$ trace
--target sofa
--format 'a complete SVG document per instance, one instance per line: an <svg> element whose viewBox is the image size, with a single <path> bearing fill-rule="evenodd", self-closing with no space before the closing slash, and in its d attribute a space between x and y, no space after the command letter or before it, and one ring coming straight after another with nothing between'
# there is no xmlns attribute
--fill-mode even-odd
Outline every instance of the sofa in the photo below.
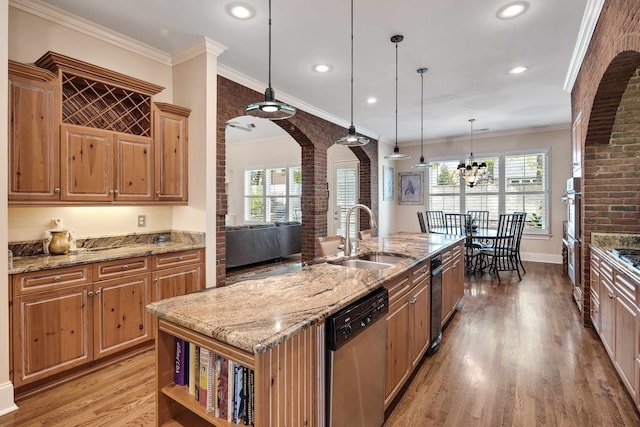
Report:
<svg viewBox="0 0 640 427"><path fill-rule="evenodd" d="M301 252L301 222L276 222L271 224L255 224L226 227L226 268L233 268L276 259L284 257Z"/></svg>

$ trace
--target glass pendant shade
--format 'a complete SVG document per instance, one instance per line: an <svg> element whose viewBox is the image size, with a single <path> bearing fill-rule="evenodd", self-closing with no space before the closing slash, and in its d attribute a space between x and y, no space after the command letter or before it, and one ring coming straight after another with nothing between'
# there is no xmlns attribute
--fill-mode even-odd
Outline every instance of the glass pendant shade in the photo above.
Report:
<svg viewBox="0 0 640 427"><path fill-rule="evenodd" d="M369 139L365 137L359 136L356 134L356 130L353 121L353 67L353 60L354 56L353 51L353 32L353 0L351 0L351 83L351 123L348 131L348 135L340 138L336 140L335 144L351 147L363 146L369 143Z"/></svg>
<svg viewBox="0 0 640 427"><path fill-rule="evenodd" d="M269 0L269 27L268 56L269 60L268 65L268 86L265 92L265 101L250 104L245 109L246 114L255 117L273 120L278 120L290 118L296 113L296 109L292 106L288 104L276 101L275 97L275 93L271 85L271 0Z"/></svg>
<svg viewBox="0 0 640 427"><path fill-rule="evenodd" d="M416 71L420 74L421 80L421 152L420 161L412 165L412 168L426 168L429 166L425 161L423 153L423 126L424 120L423 121L424 88L424 74L429 70L425 67L419 69Z"/></svg>
<svg viewBox="0 0 640 427"><path fill-rule="evenodd" d="M393 153L384 157L385 159L392 160L400 160L409 159L410 155L400 153L397 140L398 128L398 118L397 120L398 112L398 44L405 38L401 35L395 35L391 37L391 42L395 43L396 47L396 59L395 64L396 68L395 73L395 145Z"/></svg>
<svg viewBox="0 0 640 427"><path fill-rule="evenodd" d="M469 121L471 125L471 150L468 164L460 163L457 168L459 173L460 178L464 179L465 183L471 188L479 184L486 175L487 165L485 162L478 164L473 155L473 123L476 119L470 119Z"/></svg>

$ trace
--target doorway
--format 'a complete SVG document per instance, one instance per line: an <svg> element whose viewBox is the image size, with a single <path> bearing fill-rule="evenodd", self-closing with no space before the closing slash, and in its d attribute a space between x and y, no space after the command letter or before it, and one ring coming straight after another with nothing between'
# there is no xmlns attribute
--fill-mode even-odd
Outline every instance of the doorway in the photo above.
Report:
<svg viewBox="0 0 640 427"><path fill-rule="evenodd" d="M349 208L358 203L359 197L359 161L337 161L332 163L332 187L330 190L330 214L329 235L334 235L339 234L345 236L346 230L346 218ZM350 230L351 238L355 239L359 226L358 215L352 215L351 219Z"/></svg>

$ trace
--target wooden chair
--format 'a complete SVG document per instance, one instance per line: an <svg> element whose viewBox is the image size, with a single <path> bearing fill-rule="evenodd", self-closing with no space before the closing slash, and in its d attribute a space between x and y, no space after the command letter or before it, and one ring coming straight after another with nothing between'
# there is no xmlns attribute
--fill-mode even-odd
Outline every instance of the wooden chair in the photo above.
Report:
<svg viewBox="0 0 640 427"><path fill-rule="evenodd" d="M417 213L420 229L422 233L426 233L427 231L427 229L425 225L425 221L423 213L420 211L417 212Z"/></svg>
<svg viewBox="0 0 640 427"><path fill-rule="evenodd" d="M358 239L361 240L365 240L371 238L372 238L372 230L370 229L366 229L358 232Z"/></svg>
<svg viewBox="0 0 640 427"><path fill-rule="evenodd" d="M499 214L497 234L493 242L492 246L481 248L479 252L481 258L488 260L489 273L494 273L500 281L499 271L516 271L520 281L521 277L518 266L517 251L515 244L517 237L517 233L521 215L517 214Z"/></svg>
<svg viewBox="0 0 640 427"><path fill-rule="evenodd" d="M334 236L318 237L317 240L318 247L319 249L320 257L335 255L343 250L344 238L340 235L332 235Z"/></svg>
<svg viewBox="0 0 640 427"><path fill-rule="evenodd" d="M444 229L446 227L444 213L443 211L434 211L428 210L430 211L426 211L427 227L429 231L430 231L436 228Z"/></svg>

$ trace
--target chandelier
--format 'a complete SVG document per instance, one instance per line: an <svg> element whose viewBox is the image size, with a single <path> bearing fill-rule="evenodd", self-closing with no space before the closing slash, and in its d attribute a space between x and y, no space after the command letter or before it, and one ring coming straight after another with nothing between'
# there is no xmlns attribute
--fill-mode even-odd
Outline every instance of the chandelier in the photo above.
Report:
<svg viewBox="0 0 640 427"><path fill-rule="evenodd" d="M469 119L471 127L470 140L470 148L471 148L469 161L467 165L463 162L458 165L458 170L460 178L462 178L469 187L473 187L479 184L480 182L486 175L487 166L485 162L478 164L473 155L473 124L476 119Z"/></svg>

